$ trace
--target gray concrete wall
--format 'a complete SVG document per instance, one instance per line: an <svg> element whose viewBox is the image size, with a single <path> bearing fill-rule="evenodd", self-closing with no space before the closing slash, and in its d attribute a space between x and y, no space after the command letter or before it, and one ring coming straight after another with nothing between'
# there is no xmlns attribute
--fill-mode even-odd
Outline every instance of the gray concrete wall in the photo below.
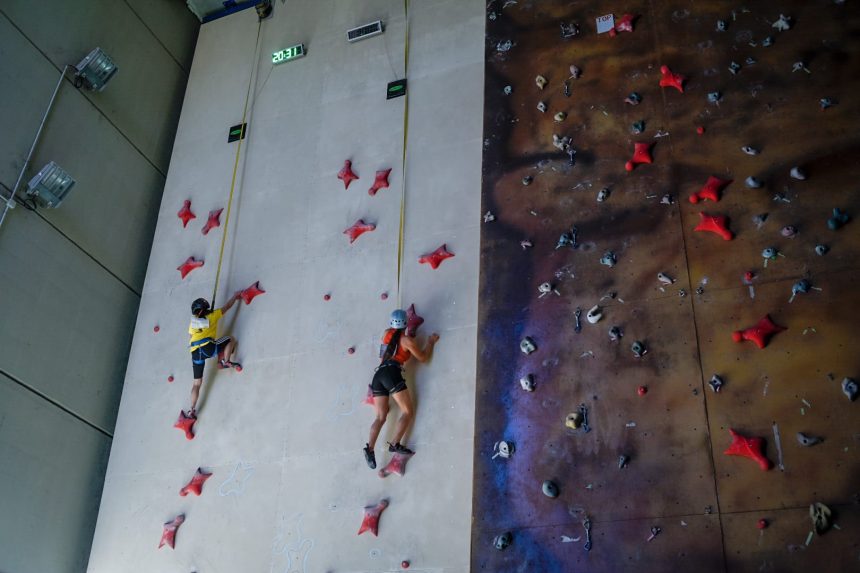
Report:
<svg viewBox="0 0 860 573"><path fill-rule="evenodd" d="M3 0L0 4L0 119L5 134L0 140L0 195L9 195L64 64L75 64L95 46L101 46L117 63L119 72L101 94L76 90L70 81L64 82L24 180L53 159L73 175L78 183L60 209L31 212L20 206L11 211L0 231L0 554L0 569L3 573L74 572L85 570L148 257L199 24L180 0L88 0L84 2Z"/></svg>
<svg viewBox="0 0 860 573"><path fill-rule="evenodd" d="M259 53L254 55L259 22L251 9L201 26L146 277L89 566L89 572L254 572L395 571L406 558L417 572L460 573L469 567L479 255L485 5L482 0L424 0L409 2L409 112L406 164L403 160L405 98L385 101L386 83L403 75L407 17L402 0L291 0L275 3L274 16L261 24ZM442 335L430 363L407 366L406 377L416 405L416 421L407 441L417 452L403 477L380 478L365 465L362 452L374 411L362 402L377 362L378 339L398 301L413 303L426 319L421 338L436 330ZM229 230L216 304L258 280L267 293L231 312L219 328L238 337L243 372L207 370L193 441L172 427L181 408L188 408L192 376L187 341L190 300L211 296L224 228ZM227 127L240 121L250 78L252 102L230 222L206 236L199 233L209 209L226 207L237 144L226 144ZM364 506L390 499L377 536L357 534ZM386 21L385 34L353 44L346 43L346 29L378 19ZM157 548L163 523L185 513L174 550ZM178 495L199 465L213 473L199 497ZM303 41L308 56L273 67L271 52ZM457 255L434 270L417 259L444 243ZM381 468L390 458L385 446L400 412L395 404L375 450ZM360 217L378 226L350 245L342 232ZM335 175L348 157L360 178L346 190ZM368 196L375 170L391 167L390 187ZM191 254L206 264L182 281L175 268ZM403 268L398 293L397 264L401 199L404 194ZM188 198L198 218L183 229L176 213Z"/></svg>

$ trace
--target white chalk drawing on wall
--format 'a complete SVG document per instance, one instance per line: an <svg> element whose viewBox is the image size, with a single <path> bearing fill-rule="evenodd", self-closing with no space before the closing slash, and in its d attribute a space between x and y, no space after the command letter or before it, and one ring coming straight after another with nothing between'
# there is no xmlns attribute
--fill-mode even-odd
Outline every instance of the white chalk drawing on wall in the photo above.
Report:
<svg viewBox="0 0 860 573"><path fill-rule="evenodd" d="M303 537L302 528L303 515L300 513L287 518L279 528L273 541L272 550L275 562L271 570L280 573L307 573L307 563L309 555L316 543L313 539Z"/></svg>
<svg viewBox="0 0 860 573"><path fill-rule="evenodd" d="M252 476L255 470L255 465L251 462L245 462L239 461L231 474L219 487L219 495L223 497L230 495L240 495L244 492L247 480Z"/></svg>
<svg viewBox="0 0 860 573"><path fill-rule="evenodd" d="M320 344L336 338L341 333L343 326L339 320L332 322L320 322L311 327L311 330L309 338L315 343Z"/></svg>
<svg viewBox="0 0 860 573"><path fill-rule="evenodd" d="M340 382L337 386L335 394L333 407L330 411L329 415L335 419L344 416L351 416L356 410L357 406L363 402L367 394L367 384L353 379L346 381Z"/></svg>

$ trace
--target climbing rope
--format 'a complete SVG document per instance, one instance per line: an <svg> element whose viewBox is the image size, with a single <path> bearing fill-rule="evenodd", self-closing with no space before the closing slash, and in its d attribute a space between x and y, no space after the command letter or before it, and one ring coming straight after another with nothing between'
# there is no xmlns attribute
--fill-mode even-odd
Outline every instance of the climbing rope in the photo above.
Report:
<svg viewBox="0 0 860 573"><path fill-rule="evenodd" d="M218 259L215 279L211 301L214 308L218 288L228 230L231 211L240 156L245 133L244 132L252 84L255 77L255 67L258 61L258 52L260 45L260 40L262 24L262 19L258 23L257 37L252 59L247 90L243 110L242 119L240 123L242 131L239 138L232 174L230 189Z"/></svg>
<svg viewBox="0 0 860 573"><path fill-rule="evenodd" d="M397 303L398 309L401 305L401 281L403 254L405 215L406 162L408 130L409 92L408 87L404 96L403 142L402 146L401 189L400 214L397 256ZM409 0L404 0L405 29L404 50L404 78L408 78L409 40L409 27L408 8Z"/></svg>

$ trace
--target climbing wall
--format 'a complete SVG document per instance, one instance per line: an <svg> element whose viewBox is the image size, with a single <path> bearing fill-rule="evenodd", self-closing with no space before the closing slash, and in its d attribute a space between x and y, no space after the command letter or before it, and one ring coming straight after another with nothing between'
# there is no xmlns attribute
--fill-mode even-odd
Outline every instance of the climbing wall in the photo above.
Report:
<svg viewBox="0 0 860 573"><path fill-rule="evenodd" d="M484 3L436 0L411 3L378 0L358 3L275 1L273 16L259 26L253 9L202 26L149 264L89 567L90 572L254 572L393 571L407 561L411 571L454 572L468 569L476 354L484 20ZM381 478L366 466L362 452L374 411L363 402L377 359L379 339L392 309L413 304L424 320L419 340L436 331L442 336L429 363L407 368L406 377L416 405L416 421L406 443L417 451L402 474ZM208 363L193 441L173 427L181 409L188 409L192 367L186 346L190 301L212 295L224 230L227 234L216 303L221 306L233 292L254 285L265 292L229 312L219 330L237 336L243 372L218 371ZM240 123L250 79L250 98L229 223L227 209L238 142L227 144L228 128ZM408 21L408 133L404 116L407 98L386 100L386 84L404 76ZM352 44L346 42L346 29L383 19L386 33ZM390 460L385 447L399 413L395 404L375 450L380 469ZM377 507L385 499L388 504L378 522L378 535L360 531L366 506ZM304 42L306 56L274 66L271 53ZM453 255L434 269L418 260L445 244ZM360 219L376 228L351 240L343 233ZM346 188L337 176L347 159L358 178ZM369 194L377 171L389 169L388 186ZM196 218L180 221L186 201ZM176 269L193 256L186 278ZM207 226L210 211L225 210ZM403 259L398 284L398 251Z"/></svg>
<svg viewBox="0 0 860 573"><path fill-rule="evenodd" d="M730 2L632 1L621 4L585 2L497 2L487 3L483 183L481 266L472 547L472 571L849 571L858 567L860 408L842 392L843 378L860 378L860 362L852 349L857 321L858 222L830 220L836 207L854 219L860 212L857 126L860 10L850 2L756 2L745 8ZM781 328L761 350L751 341L733 342L733 332L753 327L766 315ZM808 507L818 501L833 510L830 530L816 536ZM759 461L723 454L734 443L729 429L741 434L730 451L748 454L763 446ZM615 10L613 31L597 35L596 19ZM801 446L797 433L824 441ZM530 375L534 388L526 392L519 380ZM709 176L732 182L706 186Z"/></svg>

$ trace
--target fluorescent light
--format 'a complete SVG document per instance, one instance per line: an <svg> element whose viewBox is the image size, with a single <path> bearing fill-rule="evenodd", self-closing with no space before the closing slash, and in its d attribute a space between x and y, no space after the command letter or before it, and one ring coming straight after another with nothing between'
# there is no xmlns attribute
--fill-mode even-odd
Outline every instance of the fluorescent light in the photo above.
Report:
<svg viewBox="0 0 860 573"><path fill-rule="evenodd" d="M84 85L89 89L93 91L102 91L109 80L114 76L118 69L112 60L102 49L97 47L92 50L85 58L75 66L76 70L75 77L81 80Z"/></svg>
<svg viewBox="0 0 860 573"><path fill-rule="evenodd" d="M76 182L69 174L54 162L51 162L46 165L28 182L26 194L48 208L55 208L59 206Z"/></svg>

